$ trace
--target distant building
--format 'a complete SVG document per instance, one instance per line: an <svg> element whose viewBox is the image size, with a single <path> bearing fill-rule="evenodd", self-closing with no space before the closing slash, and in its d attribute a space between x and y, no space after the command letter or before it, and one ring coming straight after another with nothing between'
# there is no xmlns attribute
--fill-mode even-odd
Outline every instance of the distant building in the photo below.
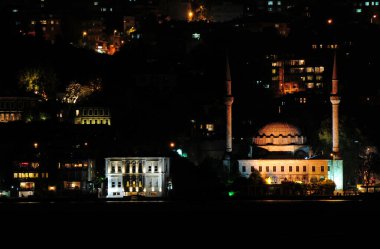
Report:
<svg viewBox="0 0 380 249"><path fill-rule="evenodd" d="M121 198L125 196L135 196L137 195L149 197L162 197L166 196L169 189L171 189L171 183L169 179L170 165L170 159L165 157L111 157L105 159L106 169L105 167L106 176L108 180L108 191L107 198Z"/></svg>
<svg viewBox="0 0 380 249"><path fill-rule="evenodd" d="M275 92L279 95L291 94L308 90L318 89L322 89L325 85L324 74L325 68L321 65L305 59L276 59L272 61L271 69L272 79L272 86Z"/></svg>
<svg viewBox="0 0 380 249"><path fill-rule="evenodd" d="M47 170L41 165L39 161L35 160L33 161L25 161L15 162L13 168L13 176L14 184L13 188L15 188L17 192L17 197L25 197L37 195L35 194L44 192L48 190L48 182L49 174Z"/></svg>
<svg viewBox="0 0 380 249"><path fill-rule="evenodd" d="M62 35L61 30L61 20L57 18L51 17L46 18L42 17L37 17L39 18L34 18L30 21L29 26L29 28L27 32L28 35L37 36L41 35L39 36L45 40L50 41L53 43L55 42L58 36Z"/></svg>
<svg viewBox="0 0 380 249"><path fill-rule="evenodd" d="M62 161L58 163L58 190L64 192L70 192L74 191L84 193L90 193L94 191L94 187L93 182L95 178L95 164L94 160L89 159L87 160L68 160Z"/></svg>
<svg viewBox="0 0 380 249"><path fill-rule="evenodd" d="M37 103L37 99L36 98L24 97L0 97L0 123L4 123L23 120L27 121L28 117L27 116L31 109L35 107Z"/></svg>
<svg viewBox="0 0 380 249"><path fill-rule="evenodd" d="M78 108L75 112L75 118L74 122L75 124L88 125L111 125L111 114L109 108L101 107L80 107L82 108Z"/></svg>

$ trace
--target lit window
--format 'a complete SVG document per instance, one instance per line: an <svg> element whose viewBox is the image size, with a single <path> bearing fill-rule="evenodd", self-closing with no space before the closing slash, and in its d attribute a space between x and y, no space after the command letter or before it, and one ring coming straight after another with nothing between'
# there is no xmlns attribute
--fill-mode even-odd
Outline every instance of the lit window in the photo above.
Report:
<svg viewBox="0 0 380 249"><path fill-rule="evenodd" d="M276 74L276 69L272 69L272 74Z"/></svg>
<svg viewBox="0 0 380 249"><path fill-rule="evenodd" d="M273 5L273 1L268 1L268 5L271 6Z"/></svg>
<svg viewBox="0 0 380 249"><path fill-rule="evenodd" d="M356 9L356 13L362 13L362 9Z"/></svg>
<svg viewBox="0 0 380 249"><path fill-rule="evenodd" d="M370 2L365 2L365 6L369 6L370 4Z"/></svg>
<svg viewBox="0 0 380 249"><path fill-rule="evenodd" d="M277 1L277 5L280 6L282 4L281 1Z"/></svg>
<svg viewBox="0 0 380 249"><path fill-rule="evenodd" d="M93 2L94 6L98 6L99 2L94 2L94 4Z"/></svg>
<svg viewBox="0 0 380 249"><path fill-rule="evenodd" d="M206 129L210 132L214 131L214 125L212 124L206 124Z"/></svg>

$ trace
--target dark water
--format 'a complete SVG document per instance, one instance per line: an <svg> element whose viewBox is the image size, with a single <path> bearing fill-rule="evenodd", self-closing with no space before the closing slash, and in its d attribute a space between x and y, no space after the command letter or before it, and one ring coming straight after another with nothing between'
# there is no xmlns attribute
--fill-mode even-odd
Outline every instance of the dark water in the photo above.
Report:
<svg viewBox="0 0 380 249"><path fill-rule="evenodd" d="M358 241L378 233L379 229L368 229L373 225L378 228L380 224L380 201L374 200L369 201L357 200L352 201L338 200L317 200L313 201L287 200L263 200L259 201L158 201L154 202L132 201L98 201L42 202L34 201L0 202L0 212L2 219L2 226L8 231L20 231L33 237L42 235L58 239L66 238L61 243L73 243L76 238L87 238L89 243L96 243L97 239L106 240L115 240L114 243L121 243L127 238L141 239L146 243L155 242L147 238L161 238L161 242L175 239L184 240L191 244L199 241L232 242L248 242L252 239L264 239L269 243L287 243L295 239L306 239L311 241L322 239L331 240ZM42 229L36 227L42 226Z"/></svg>

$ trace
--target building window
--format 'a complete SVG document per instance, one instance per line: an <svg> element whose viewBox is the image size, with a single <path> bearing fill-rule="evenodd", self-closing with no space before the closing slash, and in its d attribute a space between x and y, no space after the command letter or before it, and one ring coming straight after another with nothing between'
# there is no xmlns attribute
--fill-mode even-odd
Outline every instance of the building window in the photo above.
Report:
<svg viewBox="0 0 380 249"><path fill-rule="evenodd" d="M328 166L328 171L330 171L330 166Z"/></svg>
<svg viewBox="0 0 380 249"><path fill-rule="evenodd" d="M266 172L269 172L269 166L266 166Z"/></svg>
<svg viewBox="0 0 380 249"><path fill-rule="evenodd" d="M281 167L281 172L284 172L284 168L286 167L282 166Z"/></svg>
<svg viewBox="0 0 380 249"><path fill-rule="evenodd" d="M292 172L292 166L289 166L289 172Z"/></svg>
<svg viewBox="0 0 380 249"><path fill-rule="evenodd" d="M148 168L148 172L152 172L152 166L149 166Z"/></svg>
<svg viewBox="0 0 380 249"><path fill-rule="evenodd" d="M259 166L259 172L262 172L262 166Z"/></svg>
<svg viewBox="0 0 380 249"><path fill-rule="evenodd" d="M299 172L299 166L296 166L296 172Z"/></svg>
<svg viewBox="0 0 380 249"><path fill-rule="evenodd" d="M83 110L83 116L87 116L87 110Z"/></svg>
<svg viewBox="0 0 380 249"><path fill-rule="evenodd" d="M121 188L121 182L118 182L118 187Z"/></svg>
<svg viewBox="0 0 380 249"><path fill-rule="evenodd" d="M246 166L242 166L242 172L245 173L246 171Z"/></svg>
<svg viewBox="0 0 380 249"><path fill-rule="evenodd" d="M121 166L118 166L118 171L119 173L122 172Z"/></svg>
<svg viewBox="0 0 380 249"><path fill-rule="evenodd" d="M273 166L273 172L276 172L276 166Z"/></svg>
<svg viewBox="0 0 380 249"><path fill-rule="evenodd" d="M255 170L254 166L251 166L251 172L254 172Z"/></svg>
<svg viewBox="0 0 380 249"><path fill-rule="evenodd" d="M158 166L154 166L154 172L158 172Z"/></svg>
<svg viewBox="0 0 380 249"><path fill-rule="evenodd" d="M115 186L115 182L112 182L111 185L113 189Z"/></svg>
<svg viewBox="0 0 380 249"><path fill-rule="evenodd" d="M315 166L312 166L312 172L315 172Z"/></svg>
<svg viewBox="0 0 380 249"><path fill-rule="evenodd" d="M306 172L306 166L303 166L303 172Z"/></svg>
<svg viewBox="0 0 380 249"><path fill-rule="evenodd" d="M115 173L115 167L113 165L111 168L111 173Z"/></svg>
<svg viewBox="0 0 380 249"><path fill-rule="evenodd" d="M321 166L321 172L324 172L324 166Z"/></svg>

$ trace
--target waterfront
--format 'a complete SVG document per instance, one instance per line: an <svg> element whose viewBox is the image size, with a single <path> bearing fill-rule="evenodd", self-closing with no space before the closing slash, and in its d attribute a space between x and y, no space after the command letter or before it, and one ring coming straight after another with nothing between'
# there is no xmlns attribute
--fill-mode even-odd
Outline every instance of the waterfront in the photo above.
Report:
<svg viewBox="0 0 380 249"><path fill-rule="evenodd" d="M3 224L18 230L21 224L40 224L47 228L44 232L55 236L59 234L76 231L86 235L97 234L116 237L132 236L143 237L151 235L155 236L167 236L181 231L179 238L190 236L190 230L192 241L215 238L221 236L258 236L262 238L270 238L274 237L283 239L298 237L335 239L340 238L361 238L370 234L369 225L377 224L380 219L380 200L346 200L326 199L324 200L266 200L232 201L98 201L34 201L0 202L0 209L3 219ZM30 229L28 235L35 234L41 231Z"/></svg>

